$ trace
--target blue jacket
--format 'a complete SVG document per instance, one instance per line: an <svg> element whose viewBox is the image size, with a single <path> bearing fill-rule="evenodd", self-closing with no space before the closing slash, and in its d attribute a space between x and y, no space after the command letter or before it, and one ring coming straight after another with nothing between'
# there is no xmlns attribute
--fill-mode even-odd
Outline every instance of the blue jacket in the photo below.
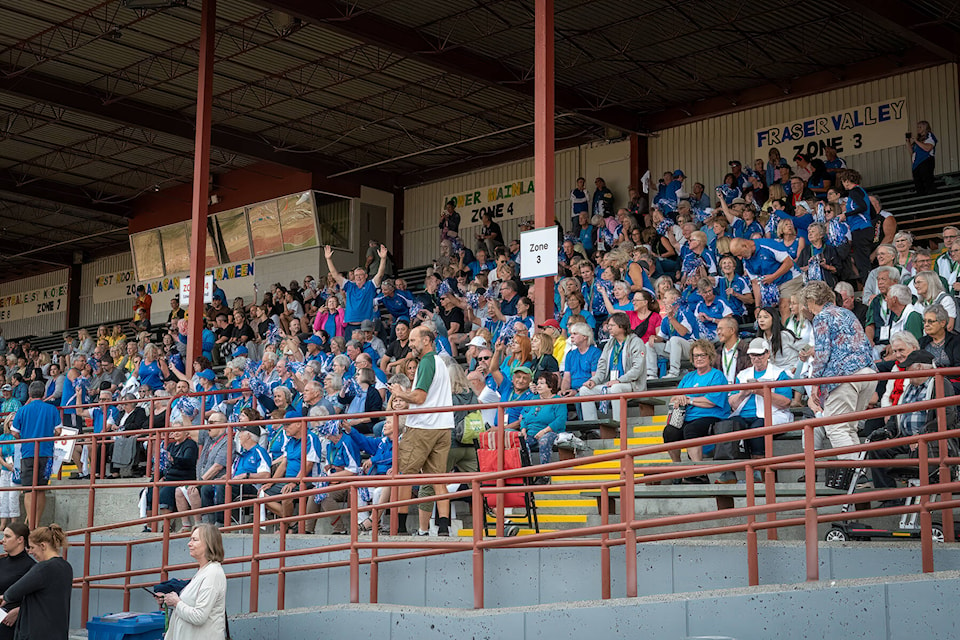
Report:
<svg viewBox="0 0 960 640"><path fill-rule="evenodd" d="M388 472L392 465L392 439L385 436L380 438L372 437L359 433L356 429L352 429L348 435L355 447L371 456L372 465L368 475L384 475Z"/></svg>

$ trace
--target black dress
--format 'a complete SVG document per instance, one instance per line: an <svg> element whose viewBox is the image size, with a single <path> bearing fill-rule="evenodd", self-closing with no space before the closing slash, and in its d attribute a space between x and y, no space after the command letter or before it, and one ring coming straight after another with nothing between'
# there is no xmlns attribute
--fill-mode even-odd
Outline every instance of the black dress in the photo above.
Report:
<svg viewBox="0 0 960 640"><path fill-rule="evenodd" d="M35 562L25 550L14 556L7 555L0 558L0 594L5 593L9 587L15 583L29 571L35 563ZM0 624L0 640L12 640L14 637L14 631L15 627L8 626Z"/></svg>

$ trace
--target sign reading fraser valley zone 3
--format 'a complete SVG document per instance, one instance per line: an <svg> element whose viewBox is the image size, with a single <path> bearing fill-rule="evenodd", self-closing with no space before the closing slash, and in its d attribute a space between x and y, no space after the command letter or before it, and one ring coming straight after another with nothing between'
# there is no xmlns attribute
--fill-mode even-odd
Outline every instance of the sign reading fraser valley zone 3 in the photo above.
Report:
<svg viewBox="0 0 960 640"><path fill-rule="evenodd" d="M456 208L461 216L461 227L466 228L481 225L481 215L487 213L495 221L526 217L532 218L534 214L534 184L532 177L501 184L476 188L445 196L440 210L451 200L456 201Z"/></svg>
<svg viewBox="0 0 960 640"><path fill-rule="evenodd" d="M765 126L755 131L752 147L758 152L758 157L766 159L768 150L776 146L784 159L790 159L797 153L804 153L823 157L825 147L834 147L840 156L847 156L900 146L904 144L904 133L911 130L906 109L906 98L901 97L800 118L787 122Z"/></svg>

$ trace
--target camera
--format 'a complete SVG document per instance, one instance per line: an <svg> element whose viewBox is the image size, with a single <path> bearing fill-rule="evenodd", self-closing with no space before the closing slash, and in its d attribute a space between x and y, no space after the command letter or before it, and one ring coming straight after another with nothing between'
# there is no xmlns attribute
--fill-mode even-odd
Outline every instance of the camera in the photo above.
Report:
<svg viewBox="0 0 960 640"><path fill-rule="evenodd" d="M910 140L912 137L912 133L910 132L906 132L905 134L905 138L906 140Z"/></svg>

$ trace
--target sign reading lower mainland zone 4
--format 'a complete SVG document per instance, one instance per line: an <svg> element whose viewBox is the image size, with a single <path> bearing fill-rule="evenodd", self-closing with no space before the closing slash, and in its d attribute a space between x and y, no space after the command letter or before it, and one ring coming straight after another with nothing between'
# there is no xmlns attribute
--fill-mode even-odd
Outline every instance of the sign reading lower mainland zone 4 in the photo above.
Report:
<svg viewBox="0 0 960 640"><path fill-rule="evenodd" d="M465 229L471 229L482 225L481 216L486 213L496 222L517 218L532 218L534 214L534 182L532 177L494 185L472 188L458 193L446 195L441 206L441 210L449 201L455 201L457 209L461 217L461 236L468 237L468 244L472 244L472 235L463 233Z"/></svg>
<svg viewBox="0 0 960 640"><path fill-rule="evenodd" d="M792 121L769 125L755 130L753 144L757 156L766 160L769 148L777 147L782 157L790 160L797 153L808 153L815 156L823 156L825 147L834 147L841 156L865 153L903 145L905 133L913 129L907 117L905 97L899 97L883 101L855 106L826 113L798 118Z"/></svg>
<svg viewBox="0 0 960 640"><path fill-rule="evenodd" d="M521 233L521 248L520 253L521 279L526 280L541 277L554 276L558 274L559 251L558 234L558 227L552 227L536 229Z"/></svg>

